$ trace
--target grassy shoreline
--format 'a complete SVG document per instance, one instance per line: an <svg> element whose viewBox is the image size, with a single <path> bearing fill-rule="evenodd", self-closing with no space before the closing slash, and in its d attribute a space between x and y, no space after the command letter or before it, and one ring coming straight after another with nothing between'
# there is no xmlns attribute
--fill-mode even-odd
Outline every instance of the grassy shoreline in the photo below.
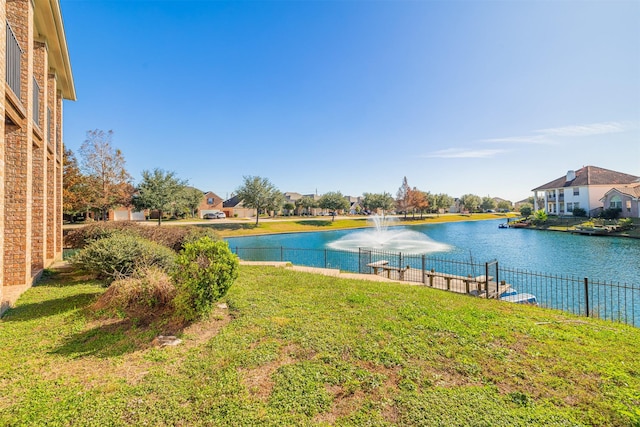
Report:
<svg viewBox="0 0 640 427"><path fill-rule="evenodd" d="M334 221L319 217L311 219L304 218L288 219L263 219L256 227L255 222L228 222L216 224L206 223L197 223L195 225L213 228L222 237L233 237L272 234L326 231L374 227L373 223L367 217L349 218L339 218ZM446 214L438 216L432 215L414 219L410 216L406 219L398 216L390 225L406 226L436 223L504 219L518 217L514 214Z"/></svg>

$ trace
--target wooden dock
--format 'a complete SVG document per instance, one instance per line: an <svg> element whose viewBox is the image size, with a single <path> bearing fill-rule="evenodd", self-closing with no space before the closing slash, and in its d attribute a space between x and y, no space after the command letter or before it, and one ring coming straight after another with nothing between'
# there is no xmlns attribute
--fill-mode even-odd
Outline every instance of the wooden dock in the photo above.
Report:
<svg viewBox="0 0 640 427"><path fill-rule="evenodd" d="M467 294L483 297L487 297L487 289L490 298L496 298L511 287L502 281L498 286L492 275L487 279L484 275L478 276L464 276L438 272L431 270L423 271L419 269L407 267L403 268L388 266L388 262L384 261L379 261L367 265L374 269L374 274L378 276L381 275L389 279L414 283L420 283L433 288L445 290L458 293Z"/></svg>

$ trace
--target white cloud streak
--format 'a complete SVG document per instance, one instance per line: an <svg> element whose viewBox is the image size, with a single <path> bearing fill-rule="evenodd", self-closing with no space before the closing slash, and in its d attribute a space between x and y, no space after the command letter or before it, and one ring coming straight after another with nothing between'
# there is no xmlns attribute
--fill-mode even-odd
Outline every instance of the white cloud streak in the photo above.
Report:
<svg viewBox="0 0 640 427"><path fill-rule="evenodd" d="M468 149L453 148L449 149L439 150L426 155L425 157L430 158L491 158L506 151L507 150L495 149Z"/></svg>
<svg viewBox="0 0 640 427"><path fill-rule="evenodd" d="M597 123L585 125L577 125L552 128L537 130L536 133L540 133L544 135L575 137L597 135L625 132L631 128L628 123L618 122L604 122L602 123Z"/></svg>

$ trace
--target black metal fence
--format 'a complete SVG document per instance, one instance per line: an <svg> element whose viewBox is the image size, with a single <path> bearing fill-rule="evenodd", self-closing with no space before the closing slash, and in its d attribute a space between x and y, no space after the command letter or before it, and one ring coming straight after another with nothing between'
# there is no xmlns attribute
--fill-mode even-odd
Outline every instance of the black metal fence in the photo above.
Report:
<svg viewBox="0 0 640 427"><path fill-rule="evenodd" d="M433 286L433 276L447 282L444 289L462 291L485 289L484 296L498 297L505 288L515 289L520 294L534 294L539 306L556 309L583 316L600 318L640 327L640 285L611 282L565 275L557 275L503 267L496 260L485 262L471 260L463 261L430 256L361 249L357 252L326 249L300 249L280 247L262 248L251 248L231 247L232 251L244 260L263 261L286 261L298 265L323 268L332 268L344 271L368 274L386 274L390 277ZM450 289L451 282L462 284L462 288ZM375 270L371 264L380 265Z"/></svg>

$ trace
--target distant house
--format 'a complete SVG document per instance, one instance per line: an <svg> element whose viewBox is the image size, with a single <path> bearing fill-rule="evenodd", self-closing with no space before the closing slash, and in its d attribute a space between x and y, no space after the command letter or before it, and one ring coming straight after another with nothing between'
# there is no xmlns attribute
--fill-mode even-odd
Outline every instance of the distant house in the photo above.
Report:
<svg viewBox="0 0 640 427"><path fill-rule="evenodd" d="M146 216L144 211L135 211L134 208L121 206L109 210L108 217L109 221L145 221Z"/></svg>
<svg viewBox="0 0 640 427"><path fill-rule="evenodd" d="M615 187L606 192L604 196L601 200L605 209L620 209L620 217L630 218L633 217L637 218L640 217L640 183L630 185Z"/></svg>
<svg viewBox="0 0 640 427"><path fill-rule="evenodd" d="M243 203L238 196L234 196L229 199L223 202L223 210L228 218L231 217L250 218L256 216L256 210L252 208L248 208L244 207Z"/></svg>
<svg viewBox="0 0 640 427"><path fill-rule="evenodd" d="M536 210L543 208L548 215L572 215L573 209L582 208L591 216L597 215L603 208L602 200L607 192L613 188L622 187L640 182L640 177L593 166L586 166L580 169L568 171L566 175L533 189ZM544 198L544 206L539 205L539 197Z"/></svg>
<svg viewBox="0 0 640 427"><path fill-rule="evenodd" d="M223 206L224 200L216 194L210 191L204 193L200 204L198 207L198 214L199 218L203 218L203 215L210 213L214 213L224 211Z"/></svg>

